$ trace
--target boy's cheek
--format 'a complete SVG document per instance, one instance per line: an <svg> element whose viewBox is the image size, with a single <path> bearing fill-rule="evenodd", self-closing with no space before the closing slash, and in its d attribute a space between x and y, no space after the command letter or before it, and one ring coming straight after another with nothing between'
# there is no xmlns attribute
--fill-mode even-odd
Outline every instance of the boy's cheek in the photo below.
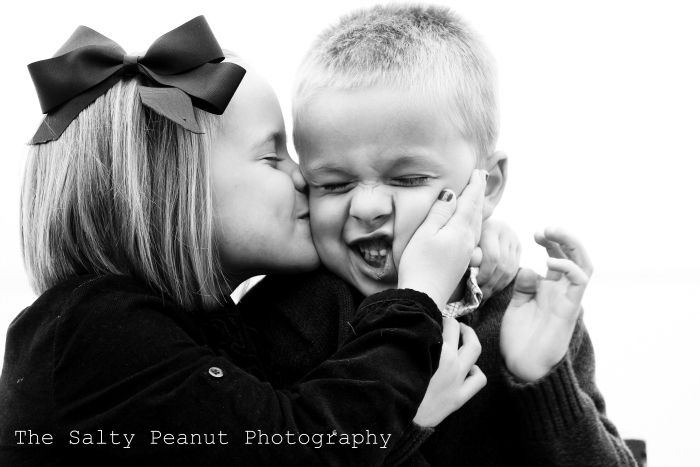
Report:
<svg viewBox="0 0 700 467"><path fill-rule="evenodd" d="M311 232L314 243L323 263L327 265L334 255L337 256L343 245L341 245L342 241L343 221L341 213L343 208L331 199L319 198L315 198L312 196L309 203L310 215L310 224Z"/></svg>
<svg viewBox="0 0 700 467"><path fill-rule="evenodd" d="M395 215L394 236L392 251L396 265L398 266L401 256L408 243L415 232L420 226L429 212L441 189L440 187L425 187L427 189L410 191L401 194L395 198L395 207L396 211Z"/></svg>
<svg viewBox="0 0 700 467"><path fill-rule="evenodd" d="M332 229L334 225L338 223L339 212L340 206L334 206L339 203L334 203L331 199L312 194L309 198L309 204L310 226L313 234L323 235L327 235L328 231Z"/></svg>
<svg viewBox="0 0 700 467"><path fill-rule="evenodd" d="M411 238L415 232L427 217L441 190L432 188L414 192L403 193L395 198L394 229L394 235L396 239L405 238Z"/></svg>
<svg viewBox="0 0 700 467"><path fill-rule="evenodd" d="M316 233L312 235L313 240L317 253L322 264L332 272L344 278L346 275L344 270L344 266L347 262L343 253L341 244L337 239L330 235L323 233L320 229L316 229Z"/></svg>

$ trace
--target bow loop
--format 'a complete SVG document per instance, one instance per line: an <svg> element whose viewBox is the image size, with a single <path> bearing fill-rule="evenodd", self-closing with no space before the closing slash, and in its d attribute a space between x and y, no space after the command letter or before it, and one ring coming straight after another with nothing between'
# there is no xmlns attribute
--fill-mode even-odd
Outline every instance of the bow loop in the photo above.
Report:
<svg viewBox="0 0 700 467"><path fill-rule="evenodd" d="M83 47L102 47L106 49L113 49L121 54L125 53L124 51L117 43L96 31L88 27L82 25L77 27L71 36L54 55L55 58Z"/></svg>
<svg viewBox="0 0 700 467"><path fill-rule="evenodd" d="M199 16L160 37L151 45L140 62L154 73L162 75L171 75L185 72L210 62L221 62L224 58L224 54L203 16ZM192 42L182 40L183 37L197 37L196 47ZM178 56L177 62L172 60L172 56Z"/></svg>
<svg viewBox="0 0 700 467"><path fill-rule="evenodd" d="M32 63L28 67L35 86L43 113L48 113L90 88L100 83L120 69L121 65L123 52L113 47L98 45L85 45L66 52L53 58Z"/></svg>
<svg viewBox="0 0 700 467"><path fill-rule="evenodd" d="M183 92L140 92L142 104L191 131L198 131L197 124L186 119L194 119L192 105L217 115L223 113L244 76L245 70L234 63L222 63L224 55L204 17L199 16L158 38L142 57L127 54L116 42L85 26L79 26L53 58L32 63L28 68L36 88L42 110L47 115L30 144L38 144L57 139L78 114L121 79L141 75L147 78L143 83L148 87L161 87L176 88Z"/></svg>

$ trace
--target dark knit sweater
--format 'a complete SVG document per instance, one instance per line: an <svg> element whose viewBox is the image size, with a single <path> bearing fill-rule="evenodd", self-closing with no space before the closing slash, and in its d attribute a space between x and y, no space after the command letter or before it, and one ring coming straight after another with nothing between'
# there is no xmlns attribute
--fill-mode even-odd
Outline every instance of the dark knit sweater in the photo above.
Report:
<svg viewBox="0 0 700 467"><path fill-rule="evenodd" d="M424 432L407 427L403 446L390 458L393 462L407 465L462 466L519 466L597 467L634 466L635 461L606 415L604 400L594 382L594 357L591 342L582 322L577 326L567 356L547 375L534 383L521 383L508 373L501 358L499 342L501 320L512 295L512 285L491 298L477 310L461 319L475 330L482 345L482 353L477 363L487 376L487 386L461 408L443 421L427 439ZM326 271L291 278L270 277L258 284L241 302L244 319L252 328L264 369L274 384L288 384L302 376L311 368L329 356L353 331L349 323L362 297L356 290ZM396 366L392 371L400 374L406 369ZM247 313L251 310L266 309L265 313Z"/></svg>
<svg viewBox="0 0 700 467"><path fill-rule="evenodd" d="M286 390L277 390L261 379L260 367L235 305L228 303L222 309L205 314L188 313L137 281L125 276L78 276L47 291L13 321L9 328L0 387L0 466L99 465L199 466L203 465L380 465L390 450L367 444L356 448L336 443L318 450L313 443L247 444L247 429L272 434L360 433L391 434L392 441L399 438L415 413L437 362L441 341L440 313L428 296L409 290L379 293L364 301L352 322L353 336L327 361ZM151 429L177 436L217 434L217 444L166 444L165 435L152 445ZM52 444L31 443L27 433L21 445L16 430L30 430L37 435L51 434ZM80 445L71 444L73 430L79 430ZM103 437L107 444L85 444L85 433L96 443ZM111 444L111 431L118 433L120 445ZM134 434L129 449L122 434ZM406 370L400 375L390 371L397 366Z"/></svg>

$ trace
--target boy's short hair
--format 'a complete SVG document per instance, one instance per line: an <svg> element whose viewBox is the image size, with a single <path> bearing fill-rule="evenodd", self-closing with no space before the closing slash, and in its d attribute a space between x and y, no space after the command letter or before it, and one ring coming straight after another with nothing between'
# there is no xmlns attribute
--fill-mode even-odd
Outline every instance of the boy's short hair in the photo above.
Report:
<svg viewBox="0 0 700 467"><path fill-rule="evenodd" d="M490 53L475 32L455 13L447 7L392 4L359 10L341 18L339 22L320 34L305 57L299 70L294 93L293 114L296 123L303 119L303 107L317 92L325 89L345 90L384 86L420 92L431 98L441 98L445 105L452 107L449 113L466 138L474 143L480 157L493 152L498 131L495 72Z"/></svg>
<svg viewBox="0 0 700 467"><path fill-rule="evenodd" d="M30 146L22 191L21 232L24 261L35 292L41 293L69 277L80 274L125 274L144 280L185 308L213 307L227 294L213 234L212 199L209 169L210 138L220 129L221 118L194 108L199 123L206 135L193 134L142 105L137 88L139 77L120 81L80 113L56 141Z"/></svg>

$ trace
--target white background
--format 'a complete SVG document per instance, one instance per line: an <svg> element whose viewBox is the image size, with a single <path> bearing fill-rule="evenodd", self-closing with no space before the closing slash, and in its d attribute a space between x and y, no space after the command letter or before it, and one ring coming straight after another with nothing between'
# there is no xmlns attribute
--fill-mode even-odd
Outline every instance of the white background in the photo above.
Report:
<svg viewBox="0 0 700 467"><path fill-rule="evenodd" d="M586 319L597 353L597 381L608 402L608 412L624 437L646 438L651 467L696 465L700 386L697 365L700 318L695 292L700 288L700 255L697 201L700 197L700 145L698 141L700 121L700 16L693 2L593 1L584 2L479 1L442 2L455 8L483 35L499 64L502 131L499 146L510 155L510 184L496 215L514 226L524 245L523 263L541 270L544 257L531 239L533 232L549 224L566 226L585 241L597 268L585 299ZM19 2L3 7L2 46L2 88L0 196L2 227L0 231L0 349L4 344L4 333L12 318L35 298L29 289L20 256L18 229L19 190L27 142L40 122L40 109L25 65L51 56L79 24L86 24L120 43L129 53L144 51L154 38L199 14L205 14L222 46L238 53L259 69L277 91L289 126L289 93L295 68L315 35L346 11L376 2L242 1L193 1L188 5L175 2Z"/></svg>

